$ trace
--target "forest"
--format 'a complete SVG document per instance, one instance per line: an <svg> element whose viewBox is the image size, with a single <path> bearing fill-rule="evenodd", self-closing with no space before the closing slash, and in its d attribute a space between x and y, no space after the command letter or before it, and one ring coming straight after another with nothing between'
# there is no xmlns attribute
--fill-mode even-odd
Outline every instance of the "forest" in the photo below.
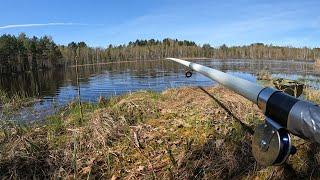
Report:
<svg viewBox="0 0 320 180"><path fill-rule="evenodd" d="M0 37L0 73L11 73L29 71L33 71L41 69L47 69L57 67L62 64L63 58L58 46L57 46L49 36L45 36L40 38L35 37L29 38L23 32L17 37L10 35L5 34Z"/></svg>
<svg viewBox="0 0 320 180"><path fill-rule="evenodd" d="M131 41L127 44L119 45L109 45L106 47L90 47L84 42L72 42L67 45L57 45L50 36L39 37L27 37L23 32L17 36L5 34L0 37L0 73L14 73L28 71L32 71L69 66L76 63L81 64L90 64L121 61L140 60L159 60L168 57L191 58L235 59L262 59L285 60L300 60L311 61L320 58L320 48L309 48L305 47L301 48L288 46L280 47L282 46L269 45L261 43L255 43L250 45L238 46L228 46L224 44L213 48L210 44L199 45L192 41L172 39L168 38L161 40L149 39L151 40L141 40Z"/></svg>

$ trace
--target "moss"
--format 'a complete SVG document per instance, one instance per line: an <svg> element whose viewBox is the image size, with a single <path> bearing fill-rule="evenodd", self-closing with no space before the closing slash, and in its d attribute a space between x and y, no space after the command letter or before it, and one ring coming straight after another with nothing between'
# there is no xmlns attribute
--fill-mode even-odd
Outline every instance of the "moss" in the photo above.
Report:
<svg viewBox="0 0 320 180"><path fill-rule="evenodd" d="M66 144L66 143L71 141L70 136L65 134L56 136L53 136L49 137L50 132L49 134L48 132L48 137L50 141L49 141L51 146L54 148L58 148Z"/></svg>

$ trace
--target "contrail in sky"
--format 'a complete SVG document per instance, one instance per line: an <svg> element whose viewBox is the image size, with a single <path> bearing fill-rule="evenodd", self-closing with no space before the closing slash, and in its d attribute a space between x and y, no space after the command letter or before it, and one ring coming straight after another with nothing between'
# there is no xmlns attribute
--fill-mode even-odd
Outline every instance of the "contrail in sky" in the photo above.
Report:
<svg viewBox="0 0 320 180"><path fill-rule="evenodd" d="M89 24L75 23L34 23L32 24L14 24L2 26L0 26L0 29L5 29L18 28L29 27L33 27L50 26L63 26L80 25L87 25Z"/></svg>

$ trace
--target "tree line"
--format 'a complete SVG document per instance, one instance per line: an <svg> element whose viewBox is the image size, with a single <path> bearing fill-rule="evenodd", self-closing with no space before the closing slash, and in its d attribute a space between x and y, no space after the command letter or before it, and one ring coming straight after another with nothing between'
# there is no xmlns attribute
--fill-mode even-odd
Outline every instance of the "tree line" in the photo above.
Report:
<svg viewBox="0 0 320 180"><path fill-rule="evenodd" d="M45 36L40 38L34 36L30 38L23 33L18 36L9 35L5 34L0 37L0 73L5 73L20 72L43 69L47 69L51 68L56 67L62 64L63 58L58 46L54 42L49 36Z"/></svg>
<svg viewBox="0 0 320 180"><path fill-rule="evenodd" d="M168 57L191 58L202 58L225 59L259 59L282 60L298 60L311 61L320 58L320 48L308 48L306 47L300 48L288 46L281 47L281 46L268 45L261 43L255 43L250 45L240 46L234 46L228 47L226 44L218 47L213 47L209 44L204 44L201 46L192 41L172 39L167 38L161 41L153 39L147 40L137 40L127 44L114 46L113 44L105 48L95 48L89 47L83 42L77 43L73 42L65 46L60 46L61 51L66 60L66 64L74 64L76 58L79 64L89 64L120 61L141 60L159 60Z"/></svg>
<svg viewBox="0 0 320 180"><path fill-rule="evenodd" d="M288 46L283 47L258 43L242 46L230 46L224 45L217 47L213 47L209 44L199 45L192 41L172 39L167 38L162 40L157 40L153 39L147 40L138 40L121 45L110 45L104 48L89 47L85 42L72 42L67 45L58 45L48 36L38 38L36 37L29 38L23 32L18 36L9 35L5 34L0 37L0 73L6 73L30 71L74 65L77 59L77 64L90 64L110 62L120 61L141 60L159 60L168 57L191 58L235 59L263 59L286 60L314 60L320 58L320 48L308 48L306 47L300 48Z"/></svg>

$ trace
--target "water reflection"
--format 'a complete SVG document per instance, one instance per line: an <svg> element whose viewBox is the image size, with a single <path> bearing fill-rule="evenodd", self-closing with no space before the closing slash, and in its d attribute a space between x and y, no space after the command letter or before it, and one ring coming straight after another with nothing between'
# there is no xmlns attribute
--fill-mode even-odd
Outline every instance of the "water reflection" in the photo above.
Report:
<svg viewBox="0 0 320 180"><path fill-rule="evenodd" d="M168 88L184 86L210 86L215 83L202 75L196 73L190 78L185 78L184 73L185 67L173 62L163 60L161 61L153 61L131 62L101 65L97 66L85 66L79 67L81 92L82 100L93 102L97 100L99 96L106 96L108 97L138 90L143 89L162 91ZM49 71L33 73L16 74L8 76L0 76L0 89L4 90L11 94L22 93L31 96L36 96L42 98L42 102L29 109L25 109L26 112L19 112L23 119L41 119L46 115L54 112L57 106L63 105L75 98L77 94L76 87L76 76L74 66L62 69L57 69ZM251 81L256 81L255 74L262 70L266 70L272 73L273 77L282 77L292 79L302 79L309 85L315 88L319 88L320 84L313 63L309 63L293 61L265 61L243 60L206 60L204 61L197 61L198 63L215 68ZM32 111L32 113L27 112Z"/></svg>

